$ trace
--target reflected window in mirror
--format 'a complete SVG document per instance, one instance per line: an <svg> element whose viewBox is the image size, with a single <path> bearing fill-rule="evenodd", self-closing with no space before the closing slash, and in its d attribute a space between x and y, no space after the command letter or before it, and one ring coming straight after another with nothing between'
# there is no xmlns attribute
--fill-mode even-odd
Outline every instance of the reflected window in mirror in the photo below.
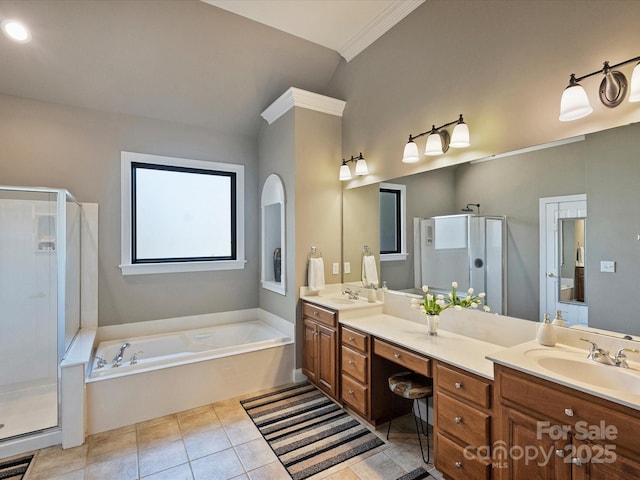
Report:
<svg viewBox="0 0 640 480"><path fill-rule="evenodd" d="M558 270L560 277L558 297L560 302L575 303L573 302L585 303L585 225L586 218L560 218L558 256Z"/></svg>
<svg viewBox="0 0 640 480"><path fill-rule="evenodd" d="M406 213L406 185L386 183L380 183L379 204L380 220L380 249L381 261L398 260L402 260L406 259L406 225L405 221Z"/></svg>

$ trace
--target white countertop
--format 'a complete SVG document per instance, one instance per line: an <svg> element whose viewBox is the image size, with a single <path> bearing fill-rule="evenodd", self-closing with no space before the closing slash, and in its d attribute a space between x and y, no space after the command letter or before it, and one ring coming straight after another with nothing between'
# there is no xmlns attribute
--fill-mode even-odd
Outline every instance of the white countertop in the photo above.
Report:
<svg viewBox="0 0 640 480"><path fill-rule="evenodd" d="M437 336L428 336L426 324L422 324L385 314L355 318L339 319L342 325L349 326L417 352L460 368L488 379L493 379L493 363L484 357L505 348L502 346L475 339L439 328Z"/></svg>

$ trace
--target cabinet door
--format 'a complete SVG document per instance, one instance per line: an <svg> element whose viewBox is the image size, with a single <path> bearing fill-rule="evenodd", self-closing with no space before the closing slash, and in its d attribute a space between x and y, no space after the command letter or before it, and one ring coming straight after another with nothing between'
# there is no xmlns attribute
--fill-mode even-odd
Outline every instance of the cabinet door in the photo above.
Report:
<svg viewBox="0 0 640 480"><path fill-rule="evenodd" d="M317 324L318 340L317 380L320 385L329 393L334 396L336 395L336 330Z"/></svg>
<svg viewBox="0 0 640 480"><path fill-rule="evenodd" d="M305 318L303 323L304 325L303 342L303 362L302 369L304 374L313 382L317 382L318 361L317 344L317 324L314 322Z"/></svg>
<svg viewBox="0 0 640 480"><path fill-rule="evenodd" d="M614 445L606 446L577 441L572 445L574 461L572 468L572 480L627 480L640 478L640 463L625 456L617 451Z"/></svg>
<svg viewBox="0 0 640 480"><path fill-rule="evenodd" d="M537 419L510 408L503 408L503 414L506 421L506 434L503 438L508 439L508 445L495 446L492 456L494 461L506 461L508 470L508 480L559 480L571 478L571 460L568 447L571 443L570 435L556 440L551 439L544 429L539 428L540 423ZM502 452L498 451L501 446L507 448Z"/></svg>

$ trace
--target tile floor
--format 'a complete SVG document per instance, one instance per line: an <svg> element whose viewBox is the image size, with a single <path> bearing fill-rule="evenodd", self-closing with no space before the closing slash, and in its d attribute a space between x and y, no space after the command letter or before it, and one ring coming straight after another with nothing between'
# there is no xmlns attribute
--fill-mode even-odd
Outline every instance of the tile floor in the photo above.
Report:
<svg viewBox="0 0 640 480"><path fill-rule="evenodd" d="M240 398L236 398L90 436L83 446L65 450L55 446L38 451L24 480L217 480L246 479L285 480L290 478L288 474L239 403ZM422 465L437 479L442 477L432 466L423 463L415 434L413 419L408 416L393 422L391 439L387 444L318 474L312 479L341 480L392 480ZM386 434L386 423L375 432L384 439ZM257 392L243 398L254 396Z"/></svg>

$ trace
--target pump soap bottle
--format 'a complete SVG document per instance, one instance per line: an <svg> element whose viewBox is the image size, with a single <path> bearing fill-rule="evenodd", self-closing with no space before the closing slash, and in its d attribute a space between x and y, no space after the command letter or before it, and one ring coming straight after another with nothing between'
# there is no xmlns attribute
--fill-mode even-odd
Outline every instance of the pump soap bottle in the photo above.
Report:
<svg viewBox="0 0 640 480"><path fill-rule="evenodd" d="M540 345L553 347L556 343L556 333L553 326L550 321L550 316L547 312L544 315L544 321L540 325L538 329L536 337L537 341Z"/></svg>
<svg viewBox="0 0 640 480"><path fill-rule="evenodd" d="M562 327L566 326L566 325L562 317L562 312L561 310L557 310L556 316L553 321L552 324L552 325L557 326L562 326Z"/></svg>

